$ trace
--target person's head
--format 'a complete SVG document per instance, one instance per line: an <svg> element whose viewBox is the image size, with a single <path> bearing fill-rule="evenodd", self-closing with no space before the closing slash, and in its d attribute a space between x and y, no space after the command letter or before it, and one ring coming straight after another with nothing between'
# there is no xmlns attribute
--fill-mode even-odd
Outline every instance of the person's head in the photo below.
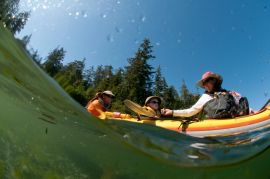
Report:
<svg viewBox="0 0 270 179"><path fill-rule="evenodd" d="M145 101L145 106L147 106L153 109L154 110L158 110L160 109L161 101L162 101L160 97L156 96L149 96Z"/></svg>
<svg viewBox="0 0 270 179"><path fill-rule="evenodd" d="M101 97L104 103L104 104L109 105L111 104L112 100L115 96L111 91L107 90L108 91L104 91L101 93Z"/></svg>
<svg viewBox="0 0 270 179"><path fill-rule="evenodd" d="M222 77L218 74L216 74L212 72L208 71L209 72L205 72L202 76L201 80L199 80L197 84L201 87L205 89L206 91L211 93L212 92L216 92L220 90L221 90L221 85L223 81Z"/></svg>

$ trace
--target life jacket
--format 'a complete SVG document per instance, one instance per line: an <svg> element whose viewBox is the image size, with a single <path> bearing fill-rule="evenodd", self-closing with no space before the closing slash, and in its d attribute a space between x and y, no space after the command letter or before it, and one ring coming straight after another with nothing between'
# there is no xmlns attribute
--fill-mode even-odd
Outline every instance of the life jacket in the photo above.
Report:
<svg viewBox="0 0 270 179"><path fill-rule="evenodd" d="M97 116L97 117L101 115L101 113L106 111L107 110L103 104L104 104L102 100L103 99L98 98L93 100L92 100L88 103L86 107L87 111L91 113L92 115Z"/></svg>
<svg viewBox="0 0 270 179"><path fill-rule="evenodd" d="M238 116L247 115L249 114L249 107L248 103L247 98L243 97L240 96L242 95L236 95L232 92L224 90L221 92L215 92L213 95L213 99L209 101L204 105L203 112L204 118L218 119L227 118L233 118Z"/></svg>

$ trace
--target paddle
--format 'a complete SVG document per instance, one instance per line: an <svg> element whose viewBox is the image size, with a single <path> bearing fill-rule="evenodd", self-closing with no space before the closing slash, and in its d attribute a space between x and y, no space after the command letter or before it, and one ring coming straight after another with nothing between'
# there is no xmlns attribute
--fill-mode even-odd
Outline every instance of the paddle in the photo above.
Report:
<svg viewBox="0 0 270 179"><path fill-rule="evenodd" d="M154 111L146 110L148 109L144 108L138 104L130 100L126 99L127 100L124 100L125 107L126 106L131 110L137 114L142 115L149 117L153 117L157 114L154 113Z"/></svg>
<svg viewBox="0 0 270 179"><path fill-rule="evenodd" d="M156 115L154 111L146 110L148 109L144 108L138 104L130 100L126 99L127 100L124 100L125 107L126 106L131 110L137 114L139 115L137 116L139 119L139 121L141 117L139 116L141 115L151 118L153 118L158 119L155 117ZM164 116L161 118L166 119L172 120L170 119L177 120L181 120L179 121L186 120L184 121L189 120L187 121L195 120L190 118L176 117L172 118L171 116ZM195 121L197 121L196 119Z"/></svg>

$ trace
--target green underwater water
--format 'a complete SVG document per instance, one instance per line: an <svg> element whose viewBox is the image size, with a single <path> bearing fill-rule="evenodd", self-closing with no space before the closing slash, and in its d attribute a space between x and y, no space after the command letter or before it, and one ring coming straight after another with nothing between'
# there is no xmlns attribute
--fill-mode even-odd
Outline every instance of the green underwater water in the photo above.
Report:
<svg viewBox="0 0 270 179"><path fill-rule="evenodd" d="M0 25L0 136L0 178L105 178L178 178L182 177L189 178L229 178L233 177L248 178L270 178L270 173L268 165L270 160L269 140L270 136L268 127L259 131L233 136L214 138L196 138L146 125L141 125L124 122L105 122L90 116L85 109L69 97L54 80L44 73L27 55L6 28Z"/></svg>

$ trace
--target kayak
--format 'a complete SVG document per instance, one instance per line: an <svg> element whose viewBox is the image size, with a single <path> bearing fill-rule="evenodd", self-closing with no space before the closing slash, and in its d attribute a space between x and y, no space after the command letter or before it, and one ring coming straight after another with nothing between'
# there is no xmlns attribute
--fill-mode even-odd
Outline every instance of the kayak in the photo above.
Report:
<svg viewBox="0 0 270 179"><path fill-rule="evenodd" d="M162 118L140 117L140 118L132 116L128 114L123 114L116 112L105 112L106 120L118 120L131 122L136 123L152 125L185 134L197 137L205 137L216 136L233 135L250 131L259 130L268 126L270 126L270 104L268 103L265 107L255 114L233 118L234 119L207 119L199 121L195 121L191 120L176 118Z"/></svg>

